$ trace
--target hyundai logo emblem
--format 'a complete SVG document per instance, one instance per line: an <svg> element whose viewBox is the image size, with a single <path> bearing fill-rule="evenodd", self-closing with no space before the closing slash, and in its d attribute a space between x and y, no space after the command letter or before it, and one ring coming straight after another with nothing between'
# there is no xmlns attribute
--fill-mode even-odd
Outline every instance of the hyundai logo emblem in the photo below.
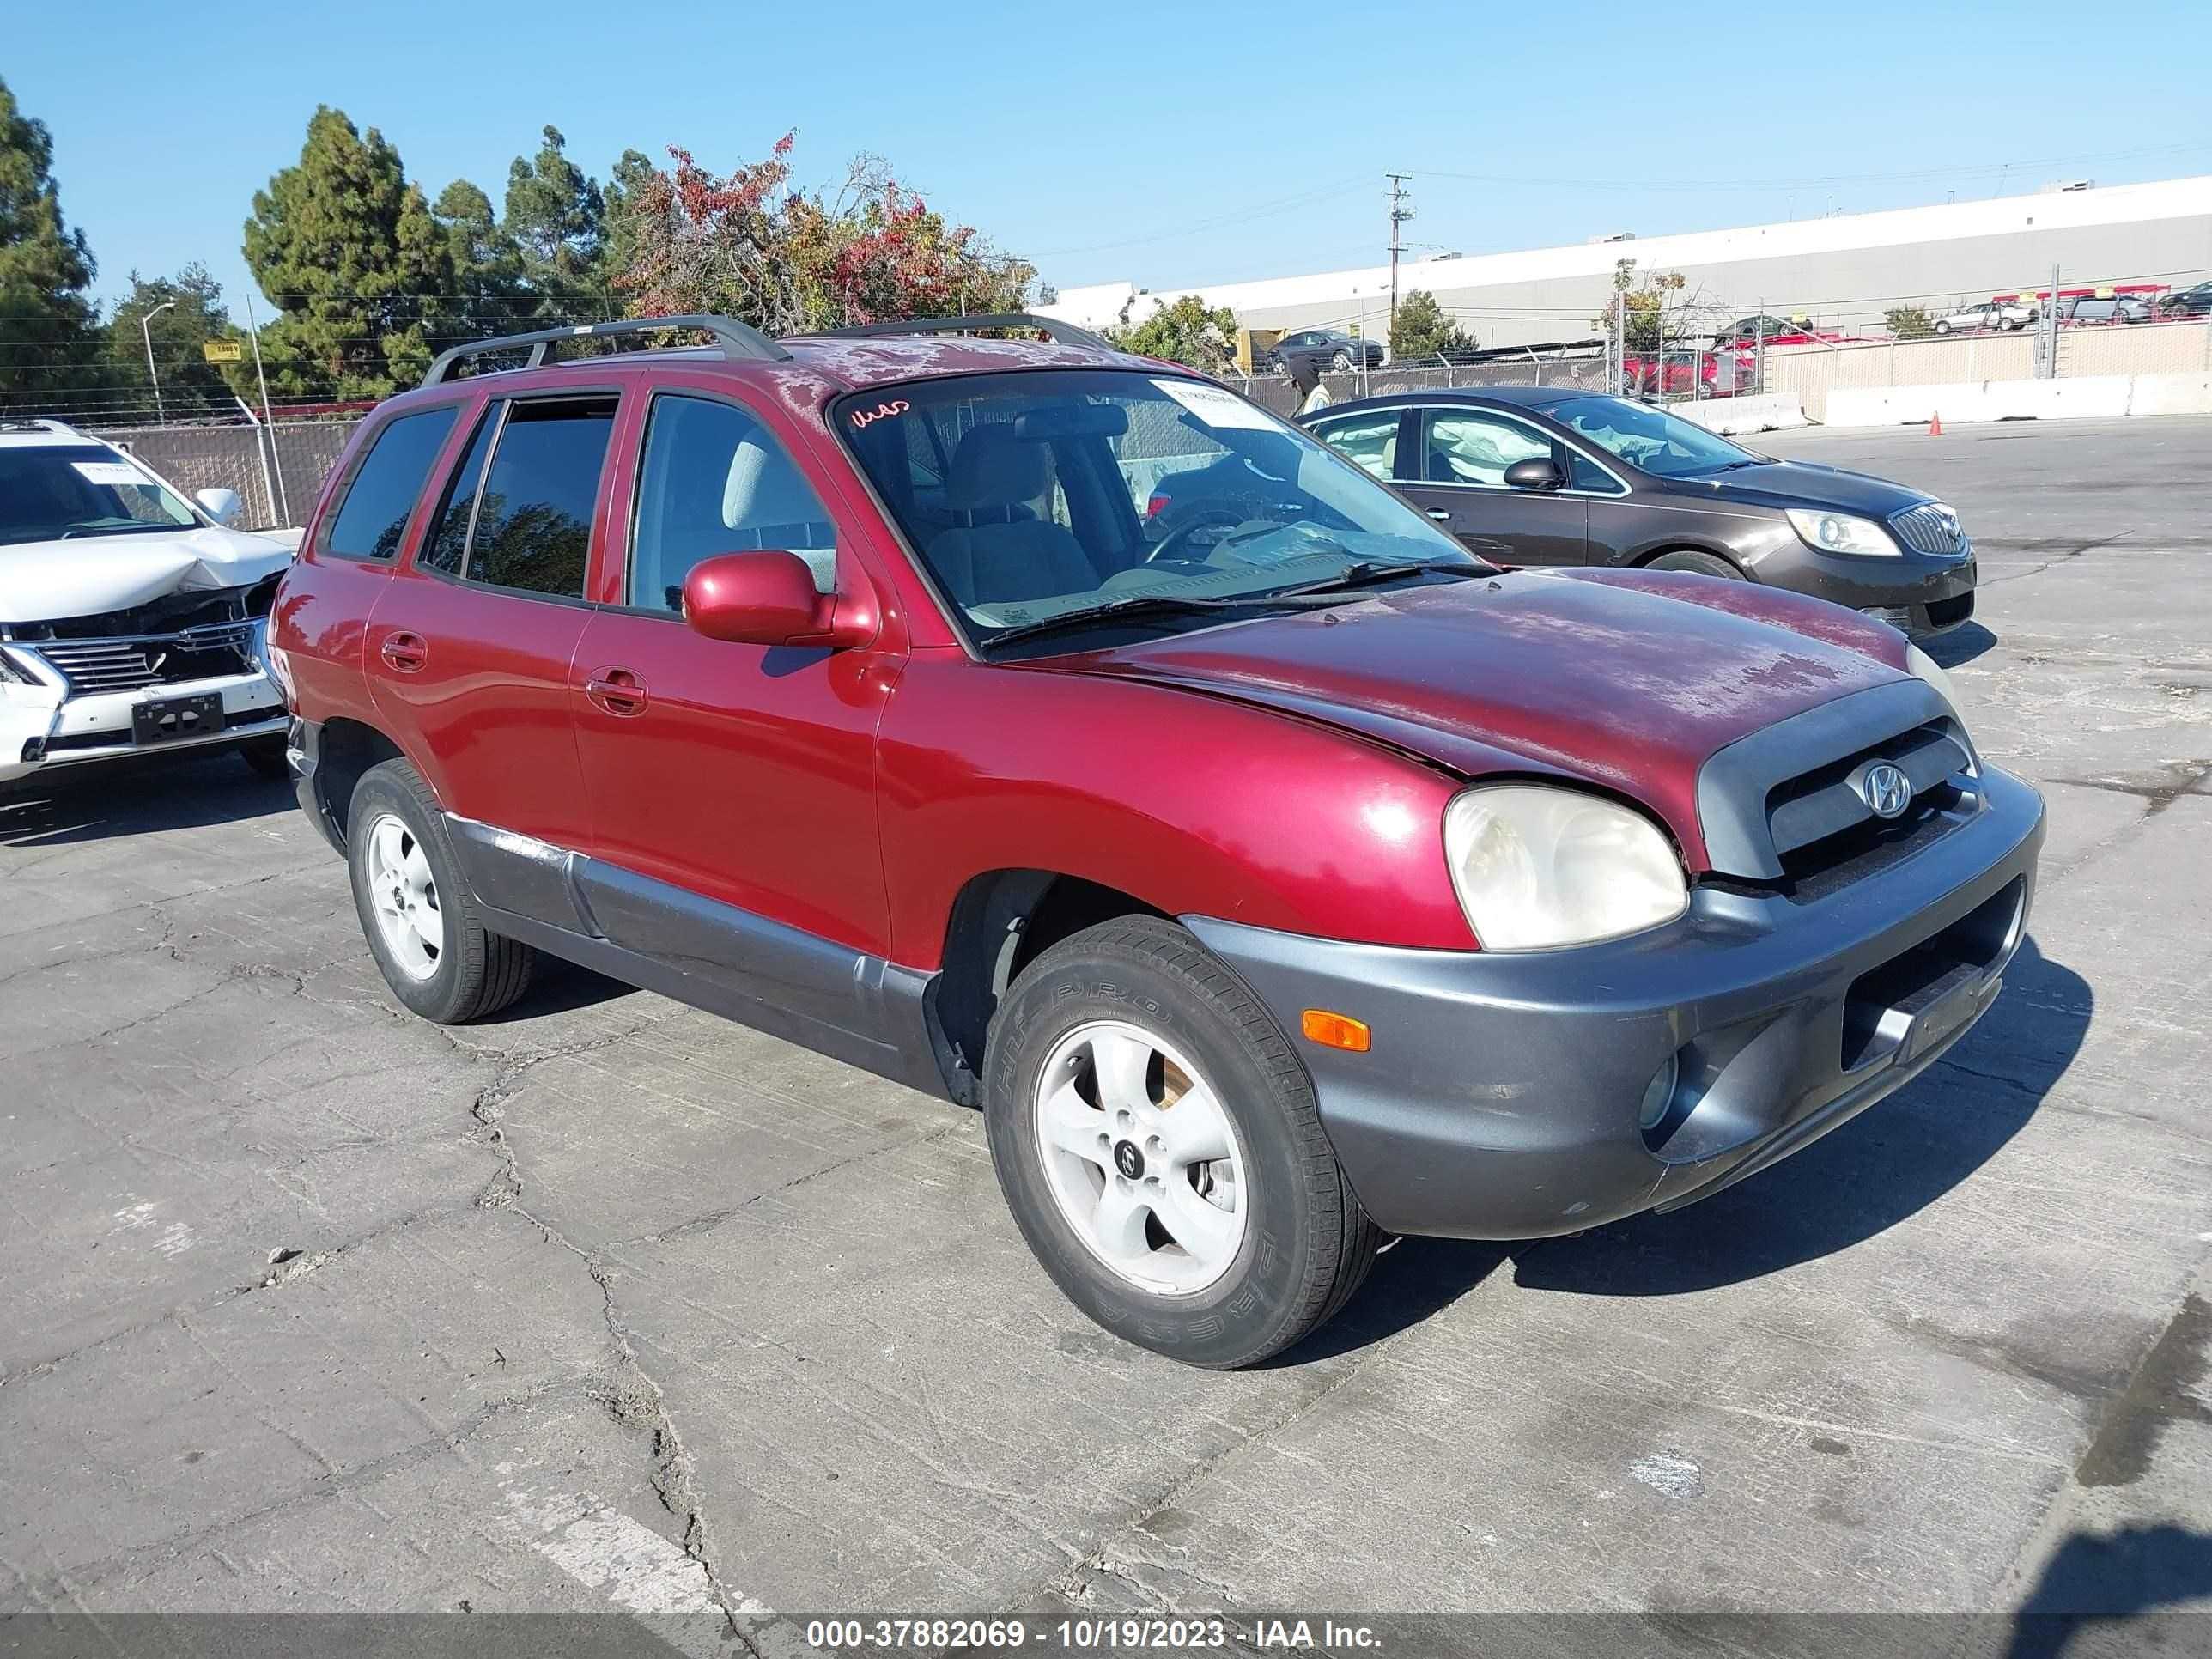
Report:
<svg viewBox="0 0 2212 1659"><path fill-rule="evenodd" d="M1878 817L1889 821L1901 816L1910 806L1913 793L1911 781L1899 767L1887 762L1877 762L1865 769L1859 780L1856 789L1870 811Z"/></svg>

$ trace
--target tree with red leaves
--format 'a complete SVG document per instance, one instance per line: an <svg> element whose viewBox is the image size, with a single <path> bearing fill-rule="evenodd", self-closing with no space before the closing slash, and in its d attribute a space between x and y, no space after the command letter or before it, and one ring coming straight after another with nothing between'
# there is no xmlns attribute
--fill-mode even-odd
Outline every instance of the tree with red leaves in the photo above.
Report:
<svg viewBox="0 0 2212 1659"><path fill-rule="evenodd" d="M795 134L786 133L767 158L720 175L699 164L690 151L671 146L672 166L642 173L623 193L611 236L629 256L612 279L636 316L714 312L733 316L776 335L905 318L1018 309L1035 272L1028 264L997 251L972 228L951 224L899 184L881 157L858 157L835 197L807 192L792 183Z"/></svg>

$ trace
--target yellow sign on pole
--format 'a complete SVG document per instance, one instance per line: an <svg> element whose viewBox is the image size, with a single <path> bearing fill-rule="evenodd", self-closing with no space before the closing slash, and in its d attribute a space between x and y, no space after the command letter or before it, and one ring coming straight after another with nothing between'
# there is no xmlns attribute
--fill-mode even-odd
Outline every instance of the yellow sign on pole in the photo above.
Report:
<svg viewBox="0 0 2212 1659"><path fill-rule="evenodd" d="M243 359L243 347L241 342L234 339L204 342L203 353L204 361L210 363L239 362Z"/></svg>

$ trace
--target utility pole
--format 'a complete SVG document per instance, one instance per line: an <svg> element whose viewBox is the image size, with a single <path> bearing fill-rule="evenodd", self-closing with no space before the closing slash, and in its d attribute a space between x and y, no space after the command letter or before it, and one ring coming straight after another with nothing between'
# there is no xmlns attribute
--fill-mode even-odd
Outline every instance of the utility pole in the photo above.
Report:
<svg viewBox="0 0 2212 1659"><path fill-rule="evenodd" d="M1414 210L1406 200L1405 184L1412 175L1401 173L1387 173L1385 176L1389 185L1389 250L1390 267L1389 327L1394 334L1399 293L1398 268L1403 247L1401 239L1401 226L1415 216Z"/></svg>

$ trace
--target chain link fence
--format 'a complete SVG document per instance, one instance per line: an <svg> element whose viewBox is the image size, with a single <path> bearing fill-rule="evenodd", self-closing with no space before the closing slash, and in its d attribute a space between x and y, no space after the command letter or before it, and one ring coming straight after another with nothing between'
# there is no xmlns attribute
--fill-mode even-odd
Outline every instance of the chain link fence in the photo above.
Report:
<svg viewBox="0 0 2212 1659"><path fill-rule="evenodd" d="M189 495L208 488L230 489L242 498L238 528L266 529L300 526L312 509L325 477L337 460L359 418L278 424L266 428L240 424L143 425L86 430L134 455Z"/></svg>

